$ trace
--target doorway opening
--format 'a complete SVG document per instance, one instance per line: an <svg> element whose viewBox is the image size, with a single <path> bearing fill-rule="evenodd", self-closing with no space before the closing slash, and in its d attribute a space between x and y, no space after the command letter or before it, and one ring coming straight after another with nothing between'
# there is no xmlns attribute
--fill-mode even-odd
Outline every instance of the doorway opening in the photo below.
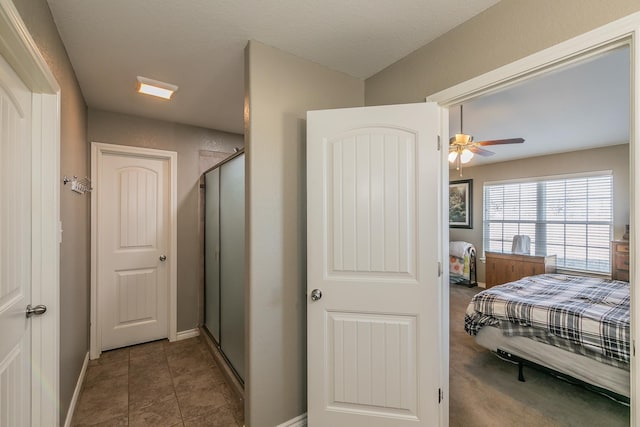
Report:
<svg viewBox="0 0 640 427"><path fill-rule="evenodd" d="M544 240L535 230L540 218L533 218L530 222L502 219L500 233L486 221L491 214L485 192L486 184L504 183L538 182L546 178L572 178L595 172L608 172L614 177L610 195L613 205L608 233L599 242L600 272L577 271L566 252L558 253L559 263L554 259L549 272L602 276L610 275L612 241L621 239L632 218L634 199L630 150L634 138L630 121L633 101L630 97L633 79L631 63L632 42L624 39L578 55L565 55L550 67L544 67L490 88L455 96L450 92L429 97L451 107L464 104L464 131L475 135L477 140L524 137L523 145L485 147L496 153L499 163L483 161L463 165L462 171L453 169L449 180L473 180L472 210L474 228L451 228L450 241L472 243L478 258L478 280L482 285L495 283L484 256L491 251L511 251L513 235L528 235L533 240L535 255L550 255L559 248L554 236ZM631 414L629 408L585 389L563 382L528 368L529 381L523 384L517 381L518 367L499 360L464 332L465 314L469 300L479 291L451 284L450 293L450 415L452 425L464 425L466 416L487 416L494 420L496 415L486 404L487 399L502 409L500 414L517 414L519 420L527 413L544 414L554 421L581 416L589 423L601 416L607 425L628 425ZM519 106L528 92L532 98L544 96L547 107ZM451 108L449 132L458 133L461 121L458 108ZM538 149L546 137L553 143L550 152L530 152L529 149ZM595 89L604 89L605 97L589 101L580 98L592 94ZM540 120L536 127L528 131L522 121L523 117ZM580 102L580 108L562 108L570 100L570 93ZM628 373L630 362L627 354L626 366L627 398L632 381ZM565 244L576 249L579 236L574 234ZM483 128L495 121L503 122L495 130ZM598 83L586 85L589 70ZM593 245L584 244L585 252L598 252ZM590 126L598 123L602 125L589 132ZM518 207L512 210L521 216L523 211ZM562 146L574 137L573 145ZM514 208L501 203L500 209ZM579 120L571 125L574 113ZM580 131L586 131L588 136L580 137ZM579 90L578 82L586 86ZM556 224L547 231L558 229ZM550 87L543 86L555 80ZM586 230L591 226L582 224Z"/></svg>

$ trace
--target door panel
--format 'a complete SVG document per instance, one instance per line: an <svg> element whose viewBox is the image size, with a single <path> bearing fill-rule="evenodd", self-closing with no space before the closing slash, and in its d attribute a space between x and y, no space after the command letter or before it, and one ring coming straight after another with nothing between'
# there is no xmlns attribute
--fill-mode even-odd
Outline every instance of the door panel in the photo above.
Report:
<svg viewBox="0 0 640 427"><path fill-rule="evenodd" d="M32 233L31 140L31 94L9 65L0 55L0 188L1 192L0 203L0 426L14 426L30 425L31 393L31 320L25 317L26 306L31 303Z"/></svg>
<svg viewBox="0 0 640 427"><path fill-rule="evenodd" d="M355 426L429 426L437 424L439 418L438 391L440 387L440 305L443 284L437 266L441 262L444 230L440 193L444 187L443 158L437 143L440 112L436 104L419 104L308 112L307 161L307 206L308 296L316 289L322 292L322 298L308 302L308 416L310 425Z"/></svg>
<svg viewBox="0 0 640 427"><path fill-rule="evenodd" d="M168 337L168 312L169 272L168 263L160 258L167 255L169 247L169 208L170 192L168 159L147 158L123 153L104 153L99 164L98 189L98 308L101 332L101 349L105 350Z"/></svg>

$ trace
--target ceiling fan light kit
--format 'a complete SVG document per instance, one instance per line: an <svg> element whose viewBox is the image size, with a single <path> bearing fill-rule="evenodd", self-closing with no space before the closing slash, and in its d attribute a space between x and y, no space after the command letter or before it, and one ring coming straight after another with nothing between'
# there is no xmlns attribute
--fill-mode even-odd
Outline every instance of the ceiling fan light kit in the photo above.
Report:
<svg viewBox="0 0 640 427"><path fill-rule="evenodd" d="M473 142L473 136L463 133L463 107L461 103L460 108L460 133L456 133L450 140L448 160L451 163L456 163L456 170L460 171L460 176L462 176L462 165L467 163L477 154L484 156L490 156L496 154L491 151L481 148L481 146L511 144L524 142L524 138L516 138Z"/></svg>

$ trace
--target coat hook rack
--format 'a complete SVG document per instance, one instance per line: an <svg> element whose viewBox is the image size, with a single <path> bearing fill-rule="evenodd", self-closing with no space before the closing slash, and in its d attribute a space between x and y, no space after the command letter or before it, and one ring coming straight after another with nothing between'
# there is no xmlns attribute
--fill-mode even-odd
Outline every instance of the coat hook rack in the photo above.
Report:
<svg viewBox="0 0 640 427"><path fill-rule="evenodd" d="M64 175L63 180L63 184L71 183L71 190L80 194L84 194L86 192L91 192L92 190L91 183L90 179L86 177L78 180L77 176L73 176L70 178Z"/></svg>

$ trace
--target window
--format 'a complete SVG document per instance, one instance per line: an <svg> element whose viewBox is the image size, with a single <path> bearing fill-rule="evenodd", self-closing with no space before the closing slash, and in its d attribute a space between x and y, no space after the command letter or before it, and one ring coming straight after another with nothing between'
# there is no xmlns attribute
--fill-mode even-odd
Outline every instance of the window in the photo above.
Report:
<svg viewBox="0 0 640 427"><path fill-rule="evenodd" d="M612 191L613 179L611 172L601 172L587 176L553 177L524 181L516 181L496 183L485 183L484 188L483 242L485 251L510 252L514 235L523 234L531 238L531 253L538 255L556 255L559 268L605 273L610 272L610 243L613 225L613 195Z"/></svg>

